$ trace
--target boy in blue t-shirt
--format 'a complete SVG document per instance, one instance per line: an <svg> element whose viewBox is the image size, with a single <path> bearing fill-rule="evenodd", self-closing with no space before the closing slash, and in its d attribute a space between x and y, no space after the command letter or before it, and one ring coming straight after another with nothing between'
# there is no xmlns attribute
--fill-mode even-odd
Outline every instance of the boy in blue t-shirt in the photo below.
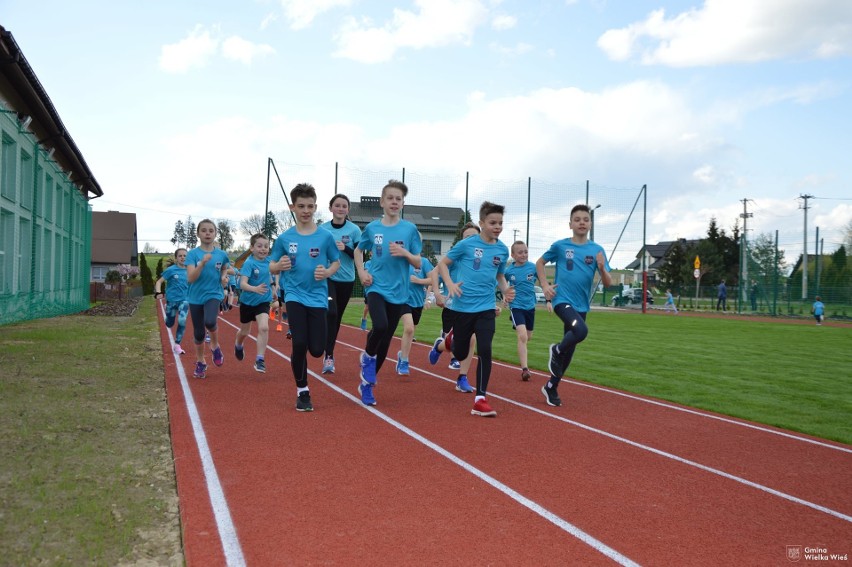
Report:
<svg viewBox="0 0 852 567"><path fill-rule="evenodd" d="M250 240L251 255L244 262L239 273L239 286L242 291L239 309L241 324L235 339L235 357L242 362L244 355L244 342L250 331L252 322L257 322L257 352L254 368L257 372L265 373L265 352L268 342L270 305L273 297L271 289L273 279L270 272L269 247L269 238L263 234L258 233L253 235Z"/></svg>
<svg viewBox="0 0 852 567"><path fill-rule="evenodd" d="M503 228L504 207L486 201L480 206L479 221L482 232L456 243L438 263L438 270L447 290L448 296L452 298L452 310L456 312L453 328L454 337L450 349L458 360L465 360L470 353L472 336L476 337L478 356L476 375L476 396L471 414L486 417L497 416L486 398L491 369L492 342L496 328L495 322L496 314L495 281L508 302L514 301L515 291L508 285L504 273L509 251L499 238ZM456 267L451 277L450 266Z"/></svg>
<svg viewBox="0 0 852 567"><path fill-rule="evenodd" d="M824 318L824 313L825 307L822 301L820 296L816 296L815 301L812 306L812 313L816 320L816 324L820 326Z"/></svg>
<svg viewBox="0 0 852 567"><path fill-rule="evenodd" d="M609 287L612 281L605 253L602 247L587 238L592 225L590 208L583 203L572 208L569 224L574 236L554 242L549 249L536 263L537 274L547 300L552 300L554 313L564 322L564 334L560 343L550 345L549 354L550 379L542 389L547 404L556 407L562 405L557 390L558 384L570 364L577 344L586 338L588 330L585 320L590 307L589 298L595 272L599 272L604 287ZM546 278L545 263L556 263L555 281L559 283L551 285Z"/></svg>
<svg viewBox="0 0 852 567"><path fill-rule="evenodd" d="M399 322L409 293L409 265L421 268L421 240L415 225L400 218L408 188L404 183L391 179L382 190L380 204L384 212L383 217L373 221L365 227L355 253L355 263L361 283L370 289L366 296L372 327L368 334L364 351L361 356L361 366L359 390L364 405L375 405L376 401L373 392L377 374L386 358L390 344ZM364 265L364 254L367 250L371 252L371 265L368 271Z"/></svg>
<svg viewBox="0 0 852 567"><path fill-rule="evenodd" d="M537 278L535 264L528 261L528 246L522 241L517 241L511 245L511 254L513 261L506 269L505 276L508 282L515 290L515 300L509 304L512 325L517 335L517 346L521 371L521 379L528 382L531 376L528 366L528 352L527 343L531 339L534 330L536 301L535 292L535 282Z"/></svg>
<svg viewBox="0 0 852 567"><path fill-rule="evenodd" d="M276 239L271 252L271 273L282 273L280 284L286 294L286 306L292 341L291 366L297 387L297 397L296 410L301 411L313 411L307 376L307 353L316 358L323 355L326 344L328 297L328 278L337 272L340 266L339 252L331 233L318 227L315 220L317 195L313 186L303 183L295 186L290 192L291 202L290 209L295 216L296 224Z"/></svg>
<svg viewBox="0 0 852 567"><path fill-rule="evenodd" d="M401 349L397 354L397 361L396 368L397 374L406 376L410 374L409 356L414 337L415 330L420 321L425 302L426 288L433 282L429 273L434 269L429 259L422 257L420 269L409 266L409 276L410 282L408 298L403 308L401 319L403 326L403 333L401 339Z"/></svg>
<svg viewBox="0 0 852 567"><path fill-rule="evenodd" d="M186 354L180 344L184 335L189 306L187 299L188 286L185 263L188 251L184 248L178 248L174 254L174 263L166 267L161 276L155 284L155 300L158 295L163 295L162 288L163 282L167 285L165 295L166 302L165 325L170 328L177 321L173 351L176 354Z"/></svg>
<svg viewBox="0 0 852 567"><path fill-rule="evenodd" d="M186 263L187 267L188 297L190 316L193 323L193 335L196 353L196 364L193 376L197 378L205 378L207 369L204 353L205 329L209 332L214 365L223 366L224 357L218 341L217 323L220 303L224 297L224 287L227 283L226 273L231 263L226 253L214 244L217 230L216 226L211 219L204 219L198 223L196 231L199 239L199 246L188 253Z"/></svg>
<svg viewBox="0 0 852 567"><path fill-rule="evenodd" d="M340 268L328 281L327 338L322 373L331 374L335 373L334 358L334 349L344 313L353 292L355 277L354 251L360 240L361 234L360 228L348 219L350 204L348 197L343 194L337 194L330 200L329 209L332 214L331 221L321 224L321 228L329 231L333 236L340 255Z"/></svg>

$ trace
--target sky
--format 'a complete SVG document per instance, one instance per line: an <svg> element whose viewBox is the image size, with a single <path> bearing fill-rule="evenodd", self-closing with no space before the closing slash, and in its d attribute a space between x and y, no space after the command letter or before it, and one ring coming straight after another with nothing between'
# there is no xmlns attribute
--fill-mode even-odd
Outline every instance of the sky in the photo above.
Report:
<svg viewBox="0 0 852 567"><path fill-rule="evenodd" d="M189 217L239 220L264 210L268 161L324 167L337 163L361 170L411 170L438 175L466 173L496 180L534 178L619 188L648 187L647 242L704 237L711 217L729 233L747 206L749 238L777 232L788 261L797 259L804 243L803 195L808 195L808 249L812 252L817 226L827 254L842 245L852 213L852 2L845 0L629 0L425 0L403 1L333 0L193 0L170 2L115 0L0 0L0 23L12 33L105 193L91 202L94 211L136 212L139 244L170 252L175 222ZM624 219L602 206L595 219L599 234L610 234ZM540 222L541 237L568 237L567 222ZM333 190L326 178L313 181L324 205ZM500 185L487 193L491 201L513 200Z"/></svg>

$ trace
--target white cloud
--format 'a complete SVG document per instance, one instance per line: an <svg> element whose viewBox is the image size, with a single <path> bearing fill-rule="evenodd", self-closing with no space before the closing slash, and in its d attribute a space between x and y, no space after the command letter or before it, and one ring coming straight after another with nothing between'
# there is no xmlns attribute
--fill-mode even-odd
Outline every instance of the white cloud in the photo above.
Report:
<svg viewBox="0 0 852 567"><path fill-rule="evenodd" d="M161 69L169 73L185 73L194 68L204 68L215 56L220 55L227 59L249 64L257 57L274 54L275 50L271 46L264 44L256 44L237 36L230 36L222 41L219 25L214 25L208 29L201 25L197 25L186 38L176 43L162 46L159 64Z"/></svg>
<svg viewBox="0 0 852 567"><path fill-rule="evenodd" d="M191 31L187 37L176 43L162 46L159 61L160 68L169 73L186 73L189 69L204 67L215 54L218 48L219 41L214 37L218 32L218 27L214 27L212 31L204 28L204 26L198 25Z"/></svg>
<svg viewBox="0 0 852 567"><path fill-rule="evenodd" d="M286 18L290 24L291 29L297 30L306 28L311 25L315 18L321 14L337 7L347 7L351 5L351 0L281 0L280 2Z"/></svg>
<svg viewBox="0 0 852 567"><path fill-rule="evenodd" d="M643 21L630 24L624 28L608 30L598 39L598 46L612 59L620 61L639 59L643 64L656 64L679 67L762 61L791 57L809 57L822 58L852 55L852 3L845 0L814 0L807 2L796 0L706 0L703 6L667 18L664 10L655 10Z"/></svg>
<svg viewBox="0 0 852 567"><path fill-rule="evenodd" d="M496 43L492 43L488 46L491 50L502 55L517 56L532 52L535 47L530 44L522 42L518 42L513 46L504 46Z"/></svg>
<svg viewBox="0 0 852 567"><path fill-rule="evenodd" d="M513 16L505 14L499 14L494 16L492 20L491 25L494 30L501 31L513 28L517 25L517 18Z"/></svg>
<svg viewBox="0 0 852 567"><path fill-rule="evenodd" d="M271 46L264 44L256 44L236 36L231 36L222 42L221 49L223 56L227 59L239 61L245 64L251 64L254 58L274 54L275 50Z"/></svg>
<svg viewBox="0 0 852 567"><path fill-rule="evenodd" d="M337 57L347 58L366 63L378 63L391 60L397 51L404 48L419 49L457 44L468 45L475 30L486 21L488 10L480 0L414 0L419 11L413 12L394 8L392 19L381 26L375 26L370 19L349 17L334 37L338 47L335 53Z"/></svg>

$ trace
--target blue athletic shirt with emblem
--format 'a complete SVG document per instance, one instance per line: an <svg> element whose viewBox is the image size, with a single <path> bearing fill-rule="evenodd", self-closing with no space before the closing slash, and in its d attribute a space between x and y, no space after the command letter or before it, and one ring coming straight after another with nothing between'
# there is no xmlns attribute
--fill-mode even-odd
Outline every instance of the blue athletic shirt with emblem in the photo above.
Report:
<svg viewBox="0 0 852 567"><path fill-rule="evenodd" d="M196 280L188 285L188 300L189 304L201 305L212 299L220 301L224 298L224 293L221 278L223 274L222 269L230 264L230 260L225 252L218 248L208 252L198 247L188 252L185 265L196 267L207 253L211 253L211 259L203 266L202 271Z"/></svg>
<svg viewBox="0 0 852 567"><path fill-rule="evenodd" d="M601 246L591 240L581 245L574 243L569 237L553 243L543 257L547 263L555 263L556 269L555 274L556 294L552 302L554 306L564 303L569 303L577 312L588 312L590 294L594 275L597 270L597 252L603 253L605 270L610 270L606 254Z"/></svg>
<svg viewBox="0 0 852 567"><path fill-rule="evenodd" d="M377 293L385 298L388 303L401 305L406 303L409 293L409 262L405 257L392 257L389 248L390 244L395 242L401 245L412 254L419 255L422 249L422 243L416 227L413 223L403 220L392 226L384 226L380 218L368 224L362 232L358 247L362 250L372 251L370 273L373 279L373 284L370 288L369 293Z"/></svg>
<svg viewBox="0 0 852 567"><path fill-rule="evenodd" d="M342 227L337 227L333 226L332 222L326 222L320 225L320 227L330 232L336 242L341 241L349 249L353 251L360 241L361 235L361 230L353 223L347 219ZM343 282L354 282L356 273L353 257L344 252L340 254L340 268L330 279L334 281Z"/></svg>
<svg viewBox="0 0 852 567"><path fill-rule="evenodd" d="M425 291L427 285L411 283L409 279L410 284L409 289L409 296L406 304L412 307L423 307L425 303ZM417 269L409 264L409 276L413 276L422 279L427 277L433 269L431 262L426 257L421 257L421 268Z"/></svg>
<svg viewBox="0 0 852 567"><path fill-rule="evenodd" d="M512 263L506 268L505 275L508 283L515 288L515 300L509 304L510 308L515 309L529 310L535 308L536 301L534 285L537 278L535 264L528 261L520 265Z"/></svg>
<svg viewBox="0 0 852 567"><path fill-rule="evenodd" d="M448 252L447 257L454 262L450 267L456 267L454 283L461 284L462 295L453 298L451 309L459 312L474 313L496 308L495 288L497 275L505 272L506 261L509 256L508 248L499 240L488 244L477 234L456 243Z"/></svg>
<svg viewBox="0 0 852 567"><path fill-rule="evenodd" d="M307 307L328 308L328 286L327 279L317 281L314 277L315 268L320 265L327 267L339 258L340 254L333 237L328 231L317 229L309 235L300 234L295 226L289 229L275 240L269 257L274 263L287 254L291 261L291 270L281 272L280 280L286 295L286 301L295 301Z"/></svg>
<svg viewBox="0 0 852 567"><path fill-rule="evenodd" d="M188 284L186 267L182 268L176 264L172 264L163 271L161 276L164 280L166 284L166 289L165 296L167 302L178 303L186 300L188 293Z"/></svg>
<svg viewBox="0 0 852 567"><path fill-rule="evenodd" d="M271 289L273 278L269 271L270 261L269 257L260 260L250 255L245 261L239 272L240 281L243 275L248 278L247 283L251 286L258 286L265 283L267 286L267 291L261 294L248 290L242 290L239 302L251 306L255 306L265 302L271 302L273 297Z"/></svg>

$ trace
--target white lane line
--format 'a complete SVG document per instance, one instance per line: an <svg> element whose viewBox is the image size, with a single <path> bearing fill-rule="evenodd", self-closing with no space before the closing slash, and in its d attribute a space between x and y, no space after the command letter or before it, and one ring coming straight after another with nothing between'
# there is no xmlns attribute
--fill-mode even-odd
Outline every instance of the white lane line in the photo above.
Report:
<svg viewBox="0 0 852 567"><path fill-rule="evenodd" d="M245 567L246 563L243 553L230 512L206 438L201 419L194 401L179 355L174 353L174 340L171 328L167 328L170 343L193 432L201 460L207 488L226 562L229 567ZM161 309L165 318L165 308L161 302Z"/></svg>
<svg viewBox="0 0 852 567"><path fill-rule="evenodd" d="M786 500L802 505L852 523L852 516L794 496L702 464L676 455L593 427L505 397L489 392L489 397L495 398L511 404L572 425L579 428L586 430L675 461L734 481ZM455 383L455 381L419 367L410 366L422 373L450 383ZM338 340L338 343L356 350L362 350L352 345Z"/></svg>

